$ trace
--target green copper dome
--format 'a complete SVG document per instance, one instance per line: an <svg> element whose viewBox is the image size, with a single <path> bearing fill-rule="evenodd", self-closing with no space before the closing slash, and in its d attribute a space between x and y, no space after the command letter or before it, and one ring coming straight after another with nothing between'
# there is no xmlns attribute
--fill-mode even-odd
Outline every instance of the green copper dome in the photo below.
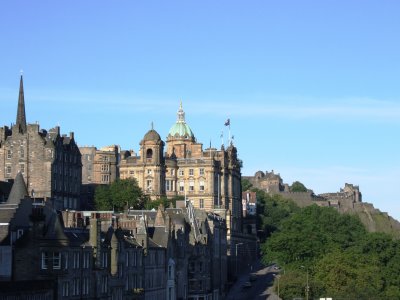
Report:
<svg viewBox="0 0 400 300"><path fill-rule="evenodd" d="M187 123L185 121L185 114L182 107L182 102L178 111L177 114L178 117L176 122L171 128L169 131L168 137L178 138L189 139L193 139L195 138L193 133L191 129Z"/></svg>

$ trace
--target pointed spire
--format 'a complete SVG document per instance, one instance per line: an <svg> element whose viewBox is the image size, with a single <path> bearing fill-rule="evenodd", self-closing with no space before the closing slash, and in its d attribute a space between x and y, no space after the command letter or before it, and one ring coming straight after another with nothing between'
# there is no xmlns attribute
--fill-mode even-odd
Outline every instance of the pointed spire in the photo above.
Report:
<svg viewBox="0 0 400 300"><path fill-rule="evenodd" d="M154 226L165 226L165 222L163 214L164 208L164 207L161 203L157 210L157 212L154 223Z"/></svg>
<svg viewBox="0 0 400 300"><path fill-rule="evenodd" d="M23 76L21 73L20 81L20 85L18 102L18 106L16 122L16 126L17 126L20 133L25 133L26 131L26 123L25 106L24 97L23 80Z"/></svg>

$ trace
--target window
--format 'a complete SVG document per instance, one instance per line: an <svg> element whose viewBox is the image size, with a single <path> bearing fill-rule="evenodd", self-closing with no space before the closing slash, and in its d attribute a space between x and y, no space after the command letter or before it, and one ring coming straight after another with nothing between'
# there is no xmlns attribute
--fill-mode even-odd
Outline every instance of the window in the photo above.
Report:
<svg viewBox="0 0 400 300"><path fill-rule="evenodd" d="M171 174L172 176L175 175L175 170L173 169L171 169Z"/></svg>
<svg viewBox="0 0 400 300"><path fill-rule="evenodd" d="M53 252L53 269L59 269L57 270L61 269L61 253L59 252Z"/></svg>
<svg viewBox="0 0 400 300"><path fill-rule="evenodd" d="M166 191L171 191L171 181L170 180L166 180Z"/></svg>
<svg viewBox="0 0 400 300"><path fill-rule="evenodd" d="M68 269L68 253L65 253L65 262L64 269Z"/></svg>
<svg viewBox="0 0 400 300"><path fill-rule="evenodd" d="M20 164L20 172L24 174L25 172L25 164Z"/></svg>
<svg viewBox="0 0 400 300"><path fill-rule="evenodd" d="M7 165L6 168L6 172L7 174L11 174L12 168L11 170L11 165Z"/></svg>
<svg viewBox="0 0 400 300"><path fill-rule="evenodd" d="M146 186L147 190L151 191L152 189L152 180L147 180L146 182Z"/></svg>
<svg viewBox="0 0 400 300"><path fill-rule="evenodd" d="M199 199L199 206L202 210L204 207L204 199Z"/></svg>
<svg viewBox="0 0 400 300"><path fill-rule="evenodd" d="M147 149L146 154L146 158L148 159L152 159L153 153L152 149Z"/></svg>
<svg viewBox="0 0 400 300"><path fill-rule="evenodd" d="M83 255L83 268L85 269L89 268L90 264L90 253L88 252L84 252Z"/></svg>
<svg viewBox="0 0 400 300"><path fill-rule="evenodd" d="M179 189L182 193L184 190L184 183L185 182L181 181L179 183Z"/></svg>
<svg viewBox="0 0 400 300"><path fill-rule="evenodd" d="M74 252L73 255L73 268L76 269L80 267L80 253L78 252Z"/></svg>
<svg viewBox="0 0 400 300"><path fill-rule="evenodd" d="M11 150L7 150L7 159L11 159L12 157L12 151Z"/></svg>
<svg viewBox="0 0 400 300"><path fill-rule="evenodd" d="M101 279L101 292L103 293L107 293L108 279L108 277L107 276L103 276Z"/></svg>
<svg viewBox="0 0 400 300"><path fill-rule="evenodd" d="M134 175L135 173L135 172L131 170L132 171L129 171L130 176L131 175Z"/></svg>
<svg viewBox="0 0 400 300"><path fill-rule="evenodd" d="M130 266L129 265L129 252L126 252L126 259L125 257L126 267Z"/></svg>
<svg viewBox="0 0 400 300"><path fill-rule="evenodd" d="M69 282L63 282L62 287L62 296L69 296Z"/></svg>
<svg viewBox="0 0 400 300"><path fill-rule="evenodd" d="M42 252L41 268L43 270L47 270L48 268L49 256L48 252Z"/></svg>
<svg viewBox="0 0 400 300"><path fill-rule="evenodd" d="M179 176L184 176L184 170L182 169L180 170L179 171Z"/></svg>
<svg viewBox="0 0 400 300"><path fill-rule="evenodd" d="M18 239L23 235L24 231L23 229L18 229L17 232L17 239Z"/></svg>
<svg viewBox="0 0 400 300"><path fill-rule="evenodd" d="M205 187L204 186L204 182L202 179L199 183L199 190L202 192L204 192Z"/></svg>
<svg viewBox="0 0 400 300"><path fill-rule="evenodd" d="M102 182L104 182L108 183L109 181L109 175L107 174L108 175L103 174L101 178Z"/></svg>
<svg viewBox="0 0 400 300"><path fill-rule="evenodd" d="M109 170L109 165L108 164L105 164L101 165L101 171L104 172L108 172Z"/></svg>
<svg viewBox="0 0 400 300"><path fill-rule="evenodd" d="M192 192L194 191L194 183L195 182L191 181L189 183L189 191Z"/></svg>
<svg viewBox="0 0 400 300"><path fill-rule="evenodd" d="M102 252L102 266L103 268L107 268L108 264L108 258L107 253Z"/></svg>
<svg viewBox="0 0 400 300"><path fill-rule="evenodd" d="M148 169L147 172L148 175L152 175L152 170L150 169Z"/></svg>
<svg viewBox="0 0 400 300"><path fill-rule="evenodd" d="M25 151L24 153L24 148L22 145L20 148L20 158L24 158L24 157Z"/></svg>
<svg viewBox="0 0 400 300"><path fill-rule="evenodd" d="M73 281L73 289L72 294L75 295L79 295L80 293L80 279L78 278L74 278Z"/></svg>
<svg viewBox="0 0 400 300"><path fill-rule="evenodd" d="M204 168L200 168L199 171L199 173L202 177L204 174Z"/></svg>
<svg viewBox="0 0 400 300"><path fill-rule="evenodd" d="M83 277L82 288L82 294L84 295L88 295L89 293L89 287L90 281L89 277Z"/></svg>
<svg viewBox="0 0 400 300"><path fill-rule="evenodd" d="M189 169L189 176L193 176L194 174L194 169Z"/></svg>

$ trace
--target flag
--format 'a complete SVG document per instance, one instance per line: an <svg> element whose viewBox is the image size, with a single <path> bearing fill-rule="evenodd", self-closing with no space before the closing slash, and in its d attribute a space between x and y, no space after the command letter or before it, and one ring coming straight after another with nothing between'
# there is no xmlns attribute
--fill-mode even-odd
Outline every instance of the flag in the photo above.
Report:
<svg viewBox="0 0 400 300"><path fill-rule="evenodd" d="M226 126L230 126L230 119L228 118L224 124Z"/></svg>

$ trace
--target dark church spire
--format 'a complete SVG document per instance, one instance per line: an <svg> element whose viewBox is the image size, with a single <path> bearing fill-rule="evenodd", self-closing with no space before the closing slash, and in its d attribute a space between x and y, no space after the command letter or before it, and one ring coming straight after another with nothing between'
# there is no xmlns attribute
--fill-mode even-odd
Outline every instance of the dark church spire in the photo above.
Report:
<svg viewBox="0 0 400 300"><path fill-rule="evenodd" d="M24 98L23 81L23 77L21 73L20 83L19 96L18 102L18 106L16 122L16 126L17 126L20 133L25 133L26 131L26 124L25 105Z"/></svg>

